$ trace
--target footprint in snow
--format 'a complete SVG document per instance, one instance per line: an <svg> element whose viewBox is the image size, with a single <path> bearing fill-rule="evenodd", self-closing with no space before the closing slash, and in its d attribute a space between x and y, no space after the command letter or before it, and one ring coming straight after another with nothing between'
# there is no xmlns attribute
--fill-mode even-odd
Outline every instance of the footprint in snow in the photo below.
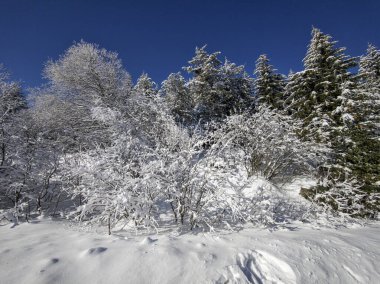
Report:
<svg viewBox="0 0 380 284"><path fill-rule="evenodd" d="M46 271L46 269L52 265L56 264L60 261L59 258L53 258L49 260L47 264L46 264L44 269L40 270L40 273L42 273Z"/></svg>
<svg viewBox="0 0 380 284"><path fill-rule="evenodd" d="M147 237L143 239L140 243L141 245L145 245L154 243L158 241L158 239L154 239L150 237Z"/></svg>
<svg viewBox="0 0 380 284"><path fill-rule="evenodd" d="M97 255L102 253L106 251L109 248L103 247L97 247L95 248L91 248L87 251L89 255Z"/></svg>
<svg viewBox="0 0 380 284"><path fill-rule="evenodd" d="M50 261L51 264L55 264L59 262L59 258L52 258Z"/></svg>
<svg viewBox="0 0 380 284"><path fill-rule="evenodd" d="M217 283L253 283L257 284L270 283L296 283L296 276L292 268L284 261L264 251L249 251L245 253L239 253L236 257L236 264L227 266Z"/></svg>
<svg viewBox="0 0 380 284"><path fill-rule="evenodd" d="M206 245L205 243L197 243L196 246L197 248L201 249L207 246Z"/></svg>

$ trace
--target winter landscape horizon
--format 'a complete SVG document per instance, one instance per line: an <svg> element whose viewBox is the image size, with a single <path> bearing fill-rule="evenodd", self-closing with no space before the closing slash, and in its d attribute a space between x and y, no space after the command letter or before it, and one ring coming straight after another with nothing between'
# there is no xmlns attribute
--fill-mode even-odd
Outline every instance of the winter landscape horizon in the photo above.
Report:
<svg viewBox="0 0 380 284"><path fill-rule="evenodd" d="M47 1L5 0L0 5L0 156L0 284L75 283L334 283L380 283L380 38L378 33L380 5L377 1L274 1L116 1Z"/></svg>

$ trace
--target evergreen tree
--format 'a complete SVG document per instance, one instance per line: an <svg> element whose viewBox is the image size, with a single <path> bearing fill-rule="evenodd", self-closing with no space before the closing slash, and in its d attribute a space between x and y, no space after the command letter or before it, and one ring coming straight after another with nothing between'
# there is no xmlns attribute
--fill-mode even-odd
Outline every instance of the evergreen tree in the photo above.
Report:
<svg viewBox="0 0 380 284"><path fill-rule="evenodd" d="M282 109L283 105L283 97L285 84L283 75L275 73L276 69L275 70L271 64L270 66L268 57L264 54L265 55L260 55L256 62L256 68L254 72L256 76L255 82L254 82L256 101L258 105L266 104L270 107L276 109Z"/></svg>
<svg viewBox="0 0 380 284"><path fill-rule="evenodd" d="M366 55L360 58L359 69L359 74L361 78L360 82L362 86L368 89L376 89L377 91L380 87L380 51L373 45L369 43Z"/></svg>
<svg viewBox="0 0 380 284"><path fill-rule="evenodd" d="M363 125L364 121L368 121L367 109L373 112L373 107L368 108L368 98L358 83L358 78L365 76L355 76L350 73L349 69L356 66L356 58L350 58L344 54L345 48L337 48L329 35L323 34L319 29L313 29L311 42L304 60L305 70L292 75L286 89L288 97L286 102L289 112L295 117L301 119L303 124L300 133L305 138L319 141L329 144L332 149L332 155L328 163L321 168L322 172L320 185L312 190L315 200L333 208L347 213L353 216L375 216L379 206L378 198L370 186L369 191L367 186L375 183L374 177L379 175L379 156L374 141L369 139L368 132L364 130ZM372 71L368 72L372 74L376 72ZM362 78L361 82L366 81Z"/></svg>
<svg viewBox="0 0 380 284"><path fill-rule="evenodd" d="M160 92L162 96L163 96L170 111L175 118L177 122L181 123L185 125L191 124L193 120L193 101L190 95L189 90L186 85L186 81L180 73L172 73L162 84Z"/></svg>
<svg viewBox="0 0 380 284"><path fill-rule="evenodd" d="M363 100L362 101L362 105L360 107L360 121L363 127L367 129L371 137L378 137L380 134L380 50L376 49L376 47L370 44L367 50L367 54L360 59L359 68L359 87L362 93Z"/></svg>
<svg viewBox="0 0 380 284"><path fill-rule="evenodd" d="M220 70L221 73L222 83L216 86L222 96L224 106L225 113L228 115L234 113L241 113L248 109L252 108L254 103L253 99L253 79L249 77L248 73L244 69L243 65L238 66L234 63L231 62L226 59Z"/></svg>
<svg viewBox="0 0 380 284"><path fill-rule="evenodd" d="M361 57L359 68L359 83L356 89L350 89L346 83L343 93L344 103L342 104L343 108L343 120L346 127L345 136L349 137L350 142L346 152L346 160L354 175L367 186L373 185L380 181L380 141L379 137L380 133L380 51L376 49L373 45L369 45L366 55Z"/></svg>
<svg viewBox="0 0 380 284"><path fill-rule="evenodd" d="M319 141L328 142L331 138L331 133L334 128L340 125L340 116L339 109L341 102L340 98L342 94L342 84L346 82L355 80L349 69L356 66L356 59L348 57L344 54L345 48L339 48L335 47L336 42L332 40L331 36L322 33L319 29L313 28L312 33L312 37L304 62L305 70L294 74L290 79L287 88L287 97L286 104L289 112L294 116L303 120L302 136L318 140Z"/></svg>
<svg viewBox="0 0 380 284"><path fill-rule="evenodd" d="M243 66L239 66L226 60L224 64L218 59L219 51L211 54L206 53L205 46L201 48L196 48L196 53L193 59L189 61L190 66L183 68L193 76L188 84L191 96L195 104L194 110L196 118L206 122L214 119L223 118L231 113L238 112L248 107L252 104L252 80L246 73Z"/></svg>
<svg viewBox="0 0 380 284"><path fill-rule="evenodd" d="M136 94L143 95L149 98L155 98L158 92L156 84L148 75L147 73L143 73L138 79L136 84L133 89L133 90Z"/></svg>
<svg viewBox="0 0 380 284"><path fill-rule="evenodd" d="M219 98L214 86L220 81L219 70L222 63L217 58L220 52L216 52L212 54L208 54L204 47L200 48L196 48L195 55L189 62L190 66L183 68L189 73L193 75L193 77L189 83L190 94L193 99L195 104L194 113L197 119L208 120L215 115L216 110Z"/></svg>

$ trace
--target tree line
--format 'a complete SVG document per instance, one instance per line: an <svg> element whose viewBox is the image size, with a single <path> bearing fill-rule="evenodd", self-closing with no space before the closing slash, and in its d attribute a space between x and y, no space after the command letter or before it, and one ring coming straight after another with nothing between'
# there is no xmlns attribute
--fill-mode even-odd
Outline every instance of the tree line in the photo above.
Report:
<svg viewBox="0 0 380 284"><path fill-rule="evenodd" d="M191 228L199 227L206 228L223 225L234 226L245 222L274 223L279 219L278 207L282 207L294 218L303 218L299 210L280 200L273 201L271 218L263 217L268 208L261 207L258 195L255 201L240 193L238 184L228 184L227 177L237 169L242 170L248 178L261 177L277 185L301 175L312 176L318 185L310 189L303 188L300 193L318 208L354 217L376 218L379 210L380 178L380 114L380 50L370 44L366 54L358 58L348 56L329 35L313 27L311 40L304 59L304 70L286 75L278 74L266 55L259 55L253 77L246 72L244 66L239 66L227 60L221 61L219 52L208 53L206 47L196 48L194 56L182 70L191 75L186 80L181 72L173 73L159 86L145 73L140 76L135 84L116 53L82 41L73 45L58 59L47 62L43 73L49 84L30 90L26 97L17 82L10 82L4 69L0 73L0 205L3 217L17 221L37 213L60 214L86 222L108 224L110 229L121 222L136 227L158 227L163 213L170 212L170 222Z"/></svg>

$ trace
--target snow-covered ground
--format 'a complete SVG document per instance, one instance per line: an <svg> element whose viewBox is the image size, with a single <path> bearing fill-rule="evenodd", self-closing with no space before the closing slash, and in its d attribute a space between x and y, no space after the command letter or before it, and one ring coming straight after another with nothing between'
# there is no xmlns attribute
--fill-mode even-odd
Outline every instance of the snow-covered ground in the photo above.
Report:
<svg viewBox="0 0 380 284"><path fill-rule="evenodd" d="M329 228L311 228L304 224L294 224L285 229L272 232L266 229L247 228L239 232L207 233L198 234L170 232L148 235L136 235L117 232L110 236L99 233L81 231L63 221L54 221L47 219L41 219L31 223L24 223L15 227L9 224L0 226L0 282L4 284L13 283L71 283L203 283L380 283L380 223L374 223L365 227L333 229Z"/></svg>

